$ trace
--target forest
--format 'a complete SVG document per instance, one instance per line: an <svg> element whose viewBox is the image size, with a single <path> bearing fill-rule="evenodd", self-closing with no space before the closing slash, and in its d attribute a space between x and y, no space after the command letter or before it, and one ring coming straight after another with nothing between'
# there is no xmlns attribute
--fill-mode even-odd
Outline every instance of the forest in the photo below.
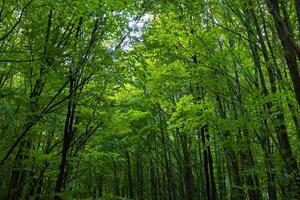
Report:
<svg viewBox="0 0 300 200"><path fill-rule="evenodd" d="M0 199L7 200L218 200L300 200L300 0L0 0Z"/></svg>

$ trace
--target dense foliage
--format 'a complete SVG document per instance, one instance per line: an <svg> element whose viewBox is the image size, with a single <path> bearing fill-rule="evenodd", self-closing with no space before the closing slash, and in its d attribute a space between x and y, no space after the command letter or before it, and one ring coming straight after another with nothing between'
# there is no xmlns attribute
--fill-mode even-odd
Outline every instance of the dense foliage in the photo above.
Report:
<svg viewBox="0 0 300 200"><path fill-rule="evenodd" d="M194 200L271 200L300 199L300 76L299 72L300 50L300 1L270 0L44 0L1 0L0 7L0 199L14 200L23 199L45 200L80 199Z"/></svg>

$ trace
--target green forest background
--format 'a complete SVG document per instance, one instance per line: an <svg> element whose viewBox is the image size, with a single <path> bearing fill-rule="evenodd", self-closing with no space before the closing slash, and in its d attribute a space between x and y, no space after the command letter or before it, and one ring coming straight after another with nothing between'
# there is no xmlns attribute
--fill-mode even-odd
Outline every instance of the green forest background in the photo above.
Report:
<svg viewBox="0 0 300 200"><path fill-rule="evenodd" d="M38 200L89 199L118 200L124 199L153 200L300 200L300 79L299 69L300 51L300 0L0 0L0 200Z"/></svg>

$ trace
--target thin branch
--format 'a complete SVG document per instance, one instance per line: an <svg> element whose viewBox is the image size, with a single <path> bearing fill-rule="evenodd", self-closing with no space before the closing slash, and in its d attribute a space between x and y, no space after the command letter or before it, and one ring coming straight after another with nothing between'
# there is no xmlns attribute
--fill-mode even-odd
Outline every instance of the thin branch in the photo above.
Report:
<svg viewBox="0 0 300 200"><path fill-rule="evenodd" d="M21 21L22 18L24 13L27 8L33 1L34 0L30 0L25 6L22 10L20 16L18 20L8 32L1 37L0 36L0 41L5 40L14 30Z"/></svg>

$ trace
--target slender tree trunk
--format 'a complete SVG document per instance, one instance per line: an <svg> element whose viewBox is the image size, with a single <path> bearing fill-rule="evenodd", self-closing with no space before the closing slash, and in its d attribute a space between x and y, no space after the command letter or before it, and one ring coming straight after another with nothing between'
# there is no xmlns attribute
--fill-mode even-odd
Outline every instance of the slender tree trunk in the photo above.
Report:
<svg viewBox="0 0 300 200"><path fill-rule="evenodd" d="M214 146L216 150L215 156L216 164L217 165L215 165L217 169L217 174L218 190L218 199L223 200L227 199L227 195L226 178L225 163L223 162L223 158L225 161L225 157L224 159L223 154L220 147L216 142Z"/></svg>
<svg viewBox="0 0 300 200"><path fill-rule="evenodd" d="M98 197L102 197L103 195L103 191L104 179L104 175L99 175L97 179L97 184L96 182L97 186L97 195Z"/></svg>
<svg viewBox="0 0 300 200"><path fill-rule="evenodd" d="M194 198L194 190L193 177L191 163L190 153L188 147L188 137L185 133L181 133L180 134L179 129L176 129L177 134L180 136L181 144L183 155L183 160L184 158L183 165L183 175L185 187L186 195L186 200L193 200Z"/></svg>
<svg viewBox="0 0 300 200"><path fill-rule="evenodd" d="M118 197L119 195L120 197L120 181L118 173L118 170L116 162L113 162L113 164L114 170L113 168L114 176L114 195Z"/></svg>
<svg viewBox="0 0 300 200"><path fill-rule="evenodd" d="M136 161L137 178L137 199L140 200L144 200L145 198L144 194L145 188L144 181L143 170L143 166L142 155L141 148L138 148L136 151L137 156Z"/></svg>
<svg viewBox="0 0 300 200"><path fill-rule="evenodd" d="M128 151L126 151L125 154L126 159L127 163L127 172L128 186L129 198L132 199L134 198L134 194L133 191L134 191L132 179L131 166L130 156Z"/></svg>
<svg viewBox="0 0 300 200"><path fill-rule="evenodd" d="M216 200L217 198L217 194L216 187L214 179L213 166L213 162L211 154L210 145L206 144L209 142L209 137L207 131L208 130L206 126L205 126L200 129L202 144L204 148L203 153L204 163L204 167L206 186L206 191L207 199L210 200Z"/></svg>
<svg viewBox="0 0 300 200"><path fill-rule="evenodd" d="M48 46L50 35L52 25L52 21L53 13L51 9L48 16L48 23L45 35L44 51L43 54L44 58L40 70L40 74L38 79L36 80L34 88L29 98L28 113L30 114L26 119L25 123L22 128L21 136L25 136L25 134L36 122L36 118L38 110L38 106L39 98L43 90L45 83L44 76L46 72L46 68L52 65L48 58L49 57L48 52ZM19 165L13 168L9 187L8 194L8 199L22 199L24 194L24 190L26 177L28 173L23 169L22 164L23 160L25 160L29 158L26 152L32 147L32 141L30 138L26 138L23 142L20 143L20 147L17 153L15 164Z"/></svg>
<svg viewBox="0 0 300 200"><path fill-rule="evenodd" d="M290 32L289 31L287 24L285 24L280 15L279 9L279 5L277 0L266 0L269 10L273 18L277 32L283 48L290 75L290 76L292 80L294 90L299 107L300 105L300 79L298 67L297 62L297 54L299 54L299 50L294 48L297 48L295 43Z"/></svg>
<svg viewBox="0 0 300 200"><path fill-rule="evenodd" d="M153 200L157 200L159 199L158 192L158 185L156 173L156 166L155 168L152 158L150 161L150 172L151 188L151 199Z"/></svg>
<svg viewBox="0 0 300 200"><path fill-rule="evenodd" d="M175 198L175 193L173 185L174 185L173 180L173 176L171 170L170 164L169 163L167 147L167 138L166 131L164 127L163 113L161 112L163 112L159 106L159 115L160 127L162 146L162 150L165 167L165 176L167 188L167 195L169 200L174 200Z"/></svg>
<svg viewBox="0 0 300 200"><path fill-rule="evenodd" d="M75 96L74 92L75 85L75 81L73 75L73 74L70 70L70 85L69 92L71 96L68 103L67 113L66 118L64 130L63 147L61 158L60 166L59 170L59 174L56 181L55 192L56 193L54 197L55 200L61 200L62 198L59 193L61 192L62 188L65 183L66 179L66 172L67 158L70 145L73 139L74 134L74 130L73 126L74 120L75 108L76 108L74 100L75 100L74 96Z"/></svg>
<svg viewBox="0 0 300 200"><path fill-rule="evenodd" d="M198 137L198 143L199 165L202 167L199 167L199 176L198 181L199 179L199 186L197 187L200 187L199 190L197 198L202 198L206 199L207 195L202 195L205 194L206 194L206 180L204 176L203 172L204 160L203 155L204 147L202 147L201 131L199 130L197 135Z"/></svg>
<svg viewBox="0 0 300 200"><path fill-rule="evenodd" d="M225 147L225 149L224 149L229 170L232 182L231 187L231 199L234 200L244 199L245 198L245 194L243 188L242 190L243 187L240 175L240 170L236 153L229 147ZM216 100L218 104L218 108L220 117L224 119L226 119L227 118L225 110L222 104L221 98L218 96L216 96ZM230 132L226 130L223 134L224 139L228 139L229 135L230 137Z"/></svg>

